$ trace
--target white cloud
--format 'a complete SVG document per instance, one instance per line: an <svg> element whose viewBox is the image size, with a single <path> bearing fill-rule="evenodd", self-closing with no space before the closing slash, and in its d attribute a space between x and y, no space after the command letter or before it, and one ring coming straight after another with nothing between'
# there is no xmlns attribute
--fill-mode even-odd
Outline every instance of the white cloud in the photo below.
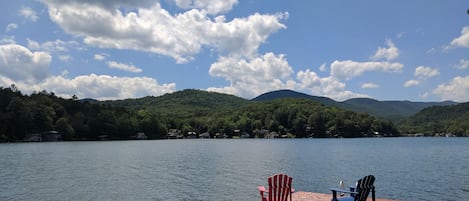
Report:
<svg viewBox="0 0 469 201"><path fill-rule="evenodd" d="M390 39L386 40L386 42L388 46L388 48L385 48L379 47L376 53L371 58L371 59L376 60L385 59L389 61L396 59L399 55L399 51L398 49Z"/></svg>
<svg viewBox="0 0 469 201"><path fill-rule="evenodd" d="M121 70L135 73L139 73L143 70L133 65L126 64L113 61L108 61L107 63L108 67Z"/></svg>
<svg viewBox="0 0 469 201"><path fill-rule="evenodd" d="M14 23L10 23L10 25L9 23L5 29L5 32L9 32L18 28L18 25Z"/></svg>
<svg viewBox="0 0 469 201"><path fill-rule="evenodd" d="M335 60L331 65L331 76L341 80L349 80L355 77L359 76L365 72L370 71L396 72L401 72L403 68L403 65L399 63L381 62L358 62L349 60L341 61Z"/></svg>
<svg viewBox="0 0 469 201"><path fill-rule="evenodd" d="M451 46L456 47L462 47L469 48L469 26L466 26L465 28L464 26L461 32L461 36L457 37L459 38L454 38L451 42Z"/></svg>
<svg viewBox="0 0 469 201"><path fill-rule="evenodd" d="M469 68L469 60L461 59L458 65L454 66L459 69L464 69Z"/></svg>
<svg viewBox="0 0 469 201"><path fill-rule="evenodd" d="M15 38L14 36L6 36L0 39L0 45L5 44L14 44L16 43Z"/></svg>
<svg viewBox="0 0 469 201"><path fill-rule="evenodd" d="M399 39L400 39L407 33L405 32L401 32L399 33L395 36Z"/></svg>
<svg viewBox="0 0 469 201"><path fill-rule="evenodd" d="M59 55L58 57L61 61L68 62L73 59L72 58L70 55Z"/></svg>
<svg viewBox="0 0 469 201"><path fill-rule="evenodd" d="M285 27L279 20L286 18L288 14L265 15L255 14L245 18L236 18L229 22L225 22L225 16L210 18L205 10L192 9L178 14L172 15L157 2L150 6L131 9L133 11L125 13L116 8L105 7L100 4L92 2L85 4L74 3L70 1L49 1L47 3L50 18L67 32L76 35L84 37L84 42L90 45L106 48L127 49L149 52L173 57L179 63L184 63L194 59L194 55L198 54L204 45L227 55L250 57L256 57L259 45L264 42L270 34ZM193 3L206 1L193 1Z"/></svg>
<svg viewBox="0 0 469 201"><path fill-rule="evenodd" d="M80 98L94 98L100 100L135 98L147 96L157 96L174 91L176 86L174 83L160 85L155 79L147 77L119 77L104 75L99 75L92 74L79 76L72 79L69 79L63 76L52 76L41 82L34 85L28 85L21 83L16 84L20 90L27 93L44 90L53 92L57 95L63 97L71 97L72 95L76 95Z"/></svg>
<svg viewBox="0 0 469 201"><path fill-rule="evenodd" d="M112 10L113 9L132 9L136 7L148 7L154 4L155 0L137 0L139 1L133 0L40 0L48 4L84 4L96 6L106 9Z"/></svg>
<svg viewBox="0 0 469 201"><path fill-rule="evenodd" d="M5 45L0 45L0 75L8 78L12 80L16 80L25 82L29 83L33 83L41 81L47 77L49 73L48 70L52 57L48 53L44 52L32 52L28 49L26 47L14 44L9 44Z"/></svg>
<svg viewBox="0 0 469 201"><path fill-rule="evenodd" d="M420 81L418 80L409 80L404 83L404 87L409 87L416 86L420 84Z"/></svg>
<svg viewBox="0 0 469 201"><path fill-rule="evenodd" d="M96 54L94 55L94 59L99 61L103 61L108 57L111 55L104 53L99 53L101 54Z"/></svg>
<svg viewBox="0 0 469 201"><path fill-rule="evenodd" d="M18 12L20 16L24 17L25 18L34 22L38 20L39 18L36 13L32 8L26 7L22 7Z"/></svg>
<svg viewBox="0 0 469 201"><path fill-rule="evenodd" d="M78 76L71 79L67 78L68 72L65 70L61 75L55 76L51 76L48 68L52 58L47 52L32 52L27 48L23 46L14 44L8 44L4 45L0 45L0 86L9 86L14 83L22 92L27 93L44 90L53 92L57 95L64 97L70 97L74 94L84 98L95 98L100 100L134 98L152 95L156 96L175 91L176 84L172 83L160 85L155 79L147 77L119 77L104 75L94 75L96 74ZM67 60L66 54L63 59Z"/></svg>
<svg viewBox="0 0 469 201"><path fill-rule="evenodd" d="M416 77L422 80L426 79L439 75L440 73L437 69L429 67L422 66L418 66L415 70L415 74L414 72L415 77Z"/></svg>
<svg viewBox="0 0 469 201"><path fill-rule="evenodd" d="M374 83L363 83L361 87L361 88L366 89L380 88L379 87L379 85Z"/></svg>
<svg viewBox="0 0 469 201"><path fill-rule="evenodd" d="M325 63L323 64L319 67L319 69L321 72L326 72L327 68L326 64Z"/></svg>
<svg viewBox="0 0 469 201"><path fill-rule="evenodd" d="M213 87L208 89L208 90L228 93L238 95L244 97L252 97L271 90L290 88L294 87L294 83L289 79L293 71L289 65L284 55L276 55L272 53L267 53L264 55L250 60L231 58L233 57L220 57L218 61L211 65L209 72L211 76L217 77L221 77L229 81L231 86L218 88Z"/></svg>
<svg viewBox="0 0 469 201"><path fill-rule="evenodd" d="M465 102L469 101L469 76L464 77L458 76L454 78L448 83L445 83L440 85L435 89L433 90L433 94L437 95L438 96L443 100L452 100L461 102Z"/></svg>
<svg viewBox="0 0 469 201"><path fill-rule="evenodd" d="M297 88L310 91L311 94L319 96L323 96L335 99L340 101L352 98L363 97L369 97L369 96L352 92L345 89L346 88L346 84L340 81L332 76L322 78L317 75L314 71L307 70L303 71L299 71L297 74L297 78L300 82L297 84Z"/></svg>
<svg viewBox="0 0 469 201"><path fill-rule="evenodd" d="M233 8L234 5L238 3L238 0L174 0L177 6L184 9L201 9L206 11L210 14L214 14L223 13L229 11Z"/></svg>
<svg viewBox="0 0 469 201"><path fill-rule="evenodd" d="M36 41L32 40L28 38L27 40L28 44L28 48L32 50L38 50L50 52L68 52L71 48L80 49L80 45L78 42L74 41L63 41L58 39L54 41L47 41L43 43L42 44Z"/></svg>

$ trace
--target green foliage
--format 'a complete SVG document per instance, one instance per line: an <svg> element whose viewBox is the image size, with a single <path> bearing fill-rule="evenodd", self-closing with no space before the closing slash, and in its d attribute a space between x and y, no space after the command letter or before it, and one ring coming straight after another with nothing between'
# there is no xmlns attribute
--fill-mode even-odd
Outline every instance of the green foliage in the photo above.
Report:
<svg viewBox="0 0 469 201"><path fill-rule="evenodd" d="M71 99L63 99L45 91L24 95L14 88L0 88L0 121L0 141L20 141L28 134L55 130L61 132L63 140L96 140L101 138L118 139L129 139L138 132L144 132L151 139L157 139L166 138L169 129L176 129L186 136L190 132L202 133L208 132L212 138L217 135L232 137L240 137L248 132L253 137L262 137L269 132L275 132L284 137L358 137L379 135L394 136L400 135L392 123L380 120L367 114L353 112L330 106L326 106L314 100L298 98L284 99L278 99L264 102L250 101L230 95L196 90L185 90L157 97L148 97L115 101L78 100L76 96Z"/></svg>
<svg viewBox="0 0 469 201"><path fill-rule="evenodd" d="M433 106L453 105L457 103L449 101L443 102L421 102L399 101L382 101L366 98L356 98L347 100L343 102L337 102L329 98L323 97L313 96L290 90L279 90L277 91L269 92L261 95L253 99L255 101L270 101L282 98L303 98L312 100L323 104L327 106L333 106L352 111L370 114L376 117L395 122L397 122L410 116L415 114L421 110L428 107Z"/></svg>
<svg viewBox="0 0 469 201"><path fill-rule="evenodd" d="M443 135L450 134L458 136L469 136L469 102L450 106L435 106L427 108L407 119L400 124L400 128L402 132L411 134L420 133L428 135L432 135L439 134Z"/></svg>
<svg viewBox="0 0 469 201"><path fill-rule="evenodd" d="M35 93L28 96L22 94L14 88L4 88L0 87L0 141L21 141L27 134L38 133L55 130L62 134L63 140L95 140L102 136L106 136L111 139L129 139L138 132L145 132L150 139L162 138L166 136L166 129L153 114L147 113L138 113L138 111L104 104L92 104L88 102L79 102L77 98L69 99L65 99L57 97L52 93L48 93L44 91Z"/></svg>

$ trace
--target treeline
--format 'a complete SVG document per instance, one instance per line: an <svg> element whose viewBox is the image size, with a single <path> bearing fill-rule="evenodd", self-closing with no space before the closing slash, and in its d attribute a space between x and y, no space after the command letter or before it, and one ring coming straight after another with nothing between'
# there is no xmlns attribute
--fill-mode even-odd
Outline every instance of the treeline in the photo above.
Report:
<svg viewBox="0 0 469 201"><path fill-rule="evenodd" d="M75 97L68 99L57 97L54 93L43 91L25 95L13 86L8 88L0 87L0 141L21 141L27 134L38 133L54 130L59 132L64 140L94 140L101 139L103 135L108 139L129 139L138 132L143 132L150 139L159 139L166 138L169 130L179 130L185 136L188 132L207 133L213 138L217 133L225 134L229 137L248 133L252 137L261 137L270 132L274 132L292 137L357 137L383 135L388 136L398 136L399 132L392 123L380 120L366 114L347 111L339 108L325 106L314 101L303 99L283 99L267 102L253 102L233 96L196 90L186 90L158 97L148 97L140 99L131 99L124 101L83 101Z"/></svg>
<svg viewBox="0 0 469 201"><path fill-rule="evenodd" d="M260 138L265 130L278 132L281 135L285 135L294 136L298 138L311 137L361 137L384 136L398 136L399 132L391 122L379 120L367 114L353 112L334 107L325 106L312 100L293 98L295 99L279 99L267 102L256 102L232 111L220 112L216 113L207 120L212 127L207 128L211 133L216 132L221 132L230 133L231 129L238 129L242 132L257 134ZM222 131L216 130L220 128L226 128Z"/></svg>
<svg viewBox="0 0 469 201"><path fill-rule="evenodd" d="M142 111L138 111L102 104L96 104L88 102L82 102L76 97L69 99L60 98L51 93L45 91L34 93L30 95L24 95L13 86L9 88L0 88L0 141L21 141L29 134L54 130L59 132L62 136L62 140L95 140L102 136L106 136L110 139L127 139L139 132L144 132L151 139L160 138L166 134L166 128L163 126L155 115Z"/></svg>
<svg viewBox="0 0 469 201"><path fill-rule="evenodd" d="M426 108L402 122L401 122L399 126L403 133L413 134L417 133L429 136L439 135L460 136L469 136L469 102L456 105L448 106L435 106Z"/></svg>

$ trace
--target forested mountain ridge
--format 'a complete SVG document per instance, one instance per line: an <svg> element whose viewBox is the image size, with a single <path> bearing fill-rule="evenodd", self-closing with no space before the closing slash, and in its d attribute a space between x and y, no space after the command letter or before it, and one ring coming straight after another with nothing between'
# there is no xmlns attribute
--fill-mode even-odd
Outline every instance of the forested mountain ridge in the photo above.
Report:
<svg viewBox="0 0 469 201"><path fill-rule="evenodd" d="M285 98L299 98L310 99L318 102L327 106L337 106L339 102L337 102L332 99L326 97L314 96L303 93L284 89L286 90L280 90L268 92L260 95L252 99L252 101L271 101L276 99Z"/></svg>
<svg viewBox="0 0 469 201"><path fill-rule="evenodd" d="M399 126L402 131L406 133L421 133L425 135L442 135L469 136L469 102L459 104L447 106L434 106L426 108L414 115L401 122Z"/></svg>
<svg viewBox="0 0 469 201"><path fill-rule="evenodd" d="M363 112L380 118L397 122L413 115L425 108L433 106L455 105L457 103L449 101L441 102L422 102L400 101L380 101L368 98L355 98L340 102L329 98L314 96L290 90L280 90L276 91L268 92L252 99L256 101L270 101L279 98L294 98L298 97L305 98L317 101L325 105L338 107L357 112Z"/></svg>
<svg viewBox="0 0 469 201"><path fill-rule="evenodd" d="M177 118L184 118L196 116L202 116L206 115L212 111L225 109L227 110L243 106L250 103L248 100L231 95L194 89L185 89L187 90L178 91L171 93L165 94L161 96L155 97L150 96L142 98L110 101L105 101L102 103L113 105L113 106L124 107L132 109L143 109L150 112L159 114L161 116Z"/></svg>
<svg viewBox="0 0 469 201"><path fill-rule="evenodd" d="M0 87L0 141L6 142L21 141L31 134L58 131L63 140L133 139L137 133L145 133L148 139L160 139L167 138L170 131L178 131L182 137L187 137L188 133L206 134L210 137L218 136L237 137L243 136L262 137L276 133L280 136L299 137L355 137L378 136L398 136L403 133L453 134L457 136L469 136L469 103L449 106L435 106L427 108L402 122L393 123L362 112L355 112L302 97L290 98L279 98L269 101L252 101L230 95L199 90L185 90L163 95L158 97L146 97L142 98L112 101L100 101L89 99L79 100L77 96L70 99L58 98L54 93L43 91L33 93L29 95L23 94L13 86L9 88ZM365 104L369 99L356 100Z"/></svg>
<svg viewBox="0 0 469 201"><path fill-rule="evenodd" d="M395 136L399 135L395 126L391 123L379 120L367 114L353 112L334 107L325 106L312 100L302 99L281 99L265 102L250 101L230 95L196 90L185 90L157 97L149 97L116 101L108 101L80 100L76 97L69 99L59 98L53 93L42 91L27 95L23 94L15 88L0 88L0 141L21 141L32 134L50 131L58 131L64 140L133 139L136 133L145 133L149 139L159 139L166 138L170 131L177 130L184 137L190 133L207 133L211 138L220 133L224 136L233 137L247 136L254 137L264 137L273 132L283 136L298 137L359 137L375 135L382 135Z"/></svg>

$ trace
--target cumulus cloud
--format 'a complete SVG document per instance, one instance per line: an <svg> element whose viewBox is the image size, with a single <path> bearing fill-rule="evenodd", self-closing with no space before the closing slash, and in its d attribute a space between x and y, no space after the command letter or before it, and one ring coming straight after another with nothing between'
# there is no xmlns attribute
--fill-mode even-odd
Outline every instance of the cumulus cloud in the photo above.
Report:
<svg viewBox="0 0 469 201"><path fill-rule="evenodd" d="M323 64L319 67L319 69L321 72L326 72L327 68L326 64L325 63Z"/></svg>
<svg viewBox="0 0 469 201"><path fill-rule="evenodd" d="M83 98L93 98L103 100L133 98L148 96L156 96L175 91L175 85L174 83L159 85L155 79L147 77L118 77L114 76L89 74L88 75L78 76L72 79L68 79L62 76L52 76L43 82L33 86L39 90L46 89L52 91L60 96L69 97L73 94Z"/></svg>
<svg viewBox="0 0 469 201"><path fill-rule="evenodd" d="M28 44L28 48L32 50L38 50L50 52L67 52L72 48L79 49L80 44L78 42L74 41L63 41L58 39L54 41L47 41L43 43L40 43L36 41L32 40L28 38L27 40Z"/></svg>
<svg viewBox="0 0 469 201"><path fill-rule="evenodd" d="M73 59L72 58L70 55L59 55L58 57L61 61L68 62Z"/></svg>
<svg viewBox="0 0 469 201"><path fill-rule="evenodd" d="M361 87L361 88L366 89L380 88L379 87L379 85L374 83L363 83Z"/></svg>
<svg viewBox="0 0 469 201"><path fill-rule="evenodd" d="M111 55L104 53L99 53L101 54L96 54L94 55L94 59L99 61L103 61L108 57Z"/></svg>
<svg viewBox="0 0 469 201"><path fill-rule="evenodd" d="M0 86L9 86L14 83L22 92L28 93L45 90L54 92L56 94L63 97L70 97L74 94L84 98L94 98L102 100L115 99L136 98L150 95L156 96L175 91L176 83L163 84L159 84L155 79L147 77L120 77L104 75L94 75L96 74L78 76L71 79L67 77L67 72L56 76L50 75L49 67L52 57L46 52L37 51L33 52L27 48L23 46L15 44L8 44L4 45L0 45ZM62 59L67 60L66 54Z"/></svg>
<svg viewBox="0 0 469 201"><path fill-rule="evenodd" d="M403 86L406 87L411 87L420 85L422 81L423 81L429 78L434 77L440 74L439 70L434 68L423 66L418 66L415 70L414 75L416 79L409 80L405 82Z"/></svg>
<svg viewBox="0 0 469 201"><path fill-rule="evenodd" d="M40 0L48 4L83 4L97 6L106 9L120 9L118 8L125 9L132 9L136 7L147 7L152 5L155 1L156 0L137 0L139 1L133 0Z"/></svg>
<svg viewBox="0 0 469 201"><path fill-rule="evenodd" d="M461 59L458 65L455 66L456 68L461 69L465 69L469 68L469 60Z"/></svg>
<svg viewBox="0 0 469 201"><path fill-rule="evenodd" d="M16 43L15 38L14 36L6 36L0 39L0 45L7 44L14 44Z"/></svg>
<svg viewBox="0 0 469 201"><path fill-rule="evenodd" d="M389 48L385 48L379 47L377 51L371 58L371 59L376 60L385 59L389 61L392 60L396 59L399 55L399 51L398 49L390 39L388 39L387 41L386 39L386 44L388 47Z"/></svg>
<svg viewBox="0 0 469 201"><path fill-rule="evenodd" d="M49 74L49 65L51 61L52 57L47 53L38 51L32 52L27 48L23 46L14 44L8 44L6 45L0 45L0 74L4 77L6 77L12 80L17 80L29 83L33 83L41 81L45 79Z"/></svg>
<svg viewBox="0 0 469 201"><path fill-rule="evenodd" d="M18 25L14 23L10 23L10 25L9 23L5 29L5 32L9 32L18 28Z"/></svg>
<svg viewBox="0 0 469 201"><path fill-rule="evenodd" d="M18 12L19 15L25 18L34 22L38 20L39 18L37 14L32 8L26 7L22 7Z"/></svg>
<svg viewBox="0 0 469 201"><path fill-rule="evenodd" d="M135 73L139 73L142 72L142 69L139 68L134 66L135 65L121 63L113 61L108 61L107 64L109 68L117 69L121 70Z"/></svg>
<svg viewBox="0 0 469 201"><path fill-rule="evenodd" d="M469 48L469 26L466 26L465 28L464 26L461 32L461 36L458 37L453 39L451 42L451 46L456 47L462 47Z"/></svg>
<svg viewBox="0 0 469 201"><path fill-rule="evenodd" d="M300 89L308 90L313 95L329 97L340 101L352 98L361 97L369 97L369 96L362 94L352 92L346 89L346 84L342 82L336 78L332 76L326 77L323 78L319 76L313 71L308 69L304 71L299 71L297 74L297 79L299 80L298 87Z"/></svg>
<svg viewBox="0 0 469 201"><path fill-rule="evenodd" d="M409 80L404 83L404 87L409 87L416 86L420 84L420 81L418 80Z"/></svg>
<svg viewBox="0 0 469 201"><path fill-rule="evenodd" d="M349 80L355 77L359 76L365 72L370 71L396 72L401 72L403 68L403 64L398 63L382 62L358 62L349 60L341 61L335 60L331 65L331 76L341 80Z"/></svg>
<svg viewBox="0 0 469 201"><path fill-rule="evenodd" d="M215 88L216 87L208 88L208 90L229 93L239 95L243 97L252 97L268 91L276 89L289 88L293 88L293 82L289 79L293 71L291 67L288 63L284 55L276 55L272 53L266 53L266 54L249 60L230 57L220 57L218 61L211 65L209 72L211 76L217 77L221 77L231 82L229 87Z"/></svg>
<svg viewBox="0 0 469 201"><path fill-rule="evenodd" d="M173 15L161 7L160 3L156 2L147 7L137 7L128 13L116 8L102 6L97 3L90 2L86 4L73 3L73 1L54 1L46 1L50 18L68 33L84 37L84 43L104 48L127 49L149 52L173 57L179 63L184 63L194 59L194 55L198 54L203 46L213 49L228 55L237 55L255 57L260 44L264 42L270 34L285 27L279 20L286 18L288 14L262 15L257 13L245 18L236 18L226 23L224 15L211 18L205 10L194 9ZM200 2L206 1L190 1L192 6Z"/></svg>
<svg viewBox="0 0 469 201"><path fill-rule="evenodd" d="M234 5L238 3L238 0L174 0L174 1L178 7L185 9L194 9L192 8L205 10L210 14L216 14L225 12L230 11L233 7Z"/></svg>
<svg viewBox="0 0 469 201"><path fill-rule="evenodd" d="M176 83L163 84L159 84L155 79L147 77L120 77L105 75L98 75L94 74L78 76L71 79L67 78L65 72L64 75L55 76L51 76L40 82L32 84L10 79L9 77L0 76L0 85L7 86L14 84L24 93L31 93L35 91L40 91L44 90L53 92L58 96L66 98L70 98L72 95L76 95L81 98L92 98L100 100L111 100L133 98L137 98L147 96L157 96L169 93L174 92L176 87Z"/></svg>
<svg viewBox="0 0 469 201"><path fill-rule="evenodd" d="M415 77L416 77L423 80L426 79L439 75L440 73L437 69L429 67L422 66L418 66L415 70L415 74L414 72Z"/></svg>
<svg viewBox="0 0 469 201"><path fill-rule="evenodd" d="M447 83L444 83L440 85L435 89L434 88L433 93L441 98L441 100L452 100L461 102L465 102L469 101L469 76L464 77L458 76L457 76Z"/></svg>

